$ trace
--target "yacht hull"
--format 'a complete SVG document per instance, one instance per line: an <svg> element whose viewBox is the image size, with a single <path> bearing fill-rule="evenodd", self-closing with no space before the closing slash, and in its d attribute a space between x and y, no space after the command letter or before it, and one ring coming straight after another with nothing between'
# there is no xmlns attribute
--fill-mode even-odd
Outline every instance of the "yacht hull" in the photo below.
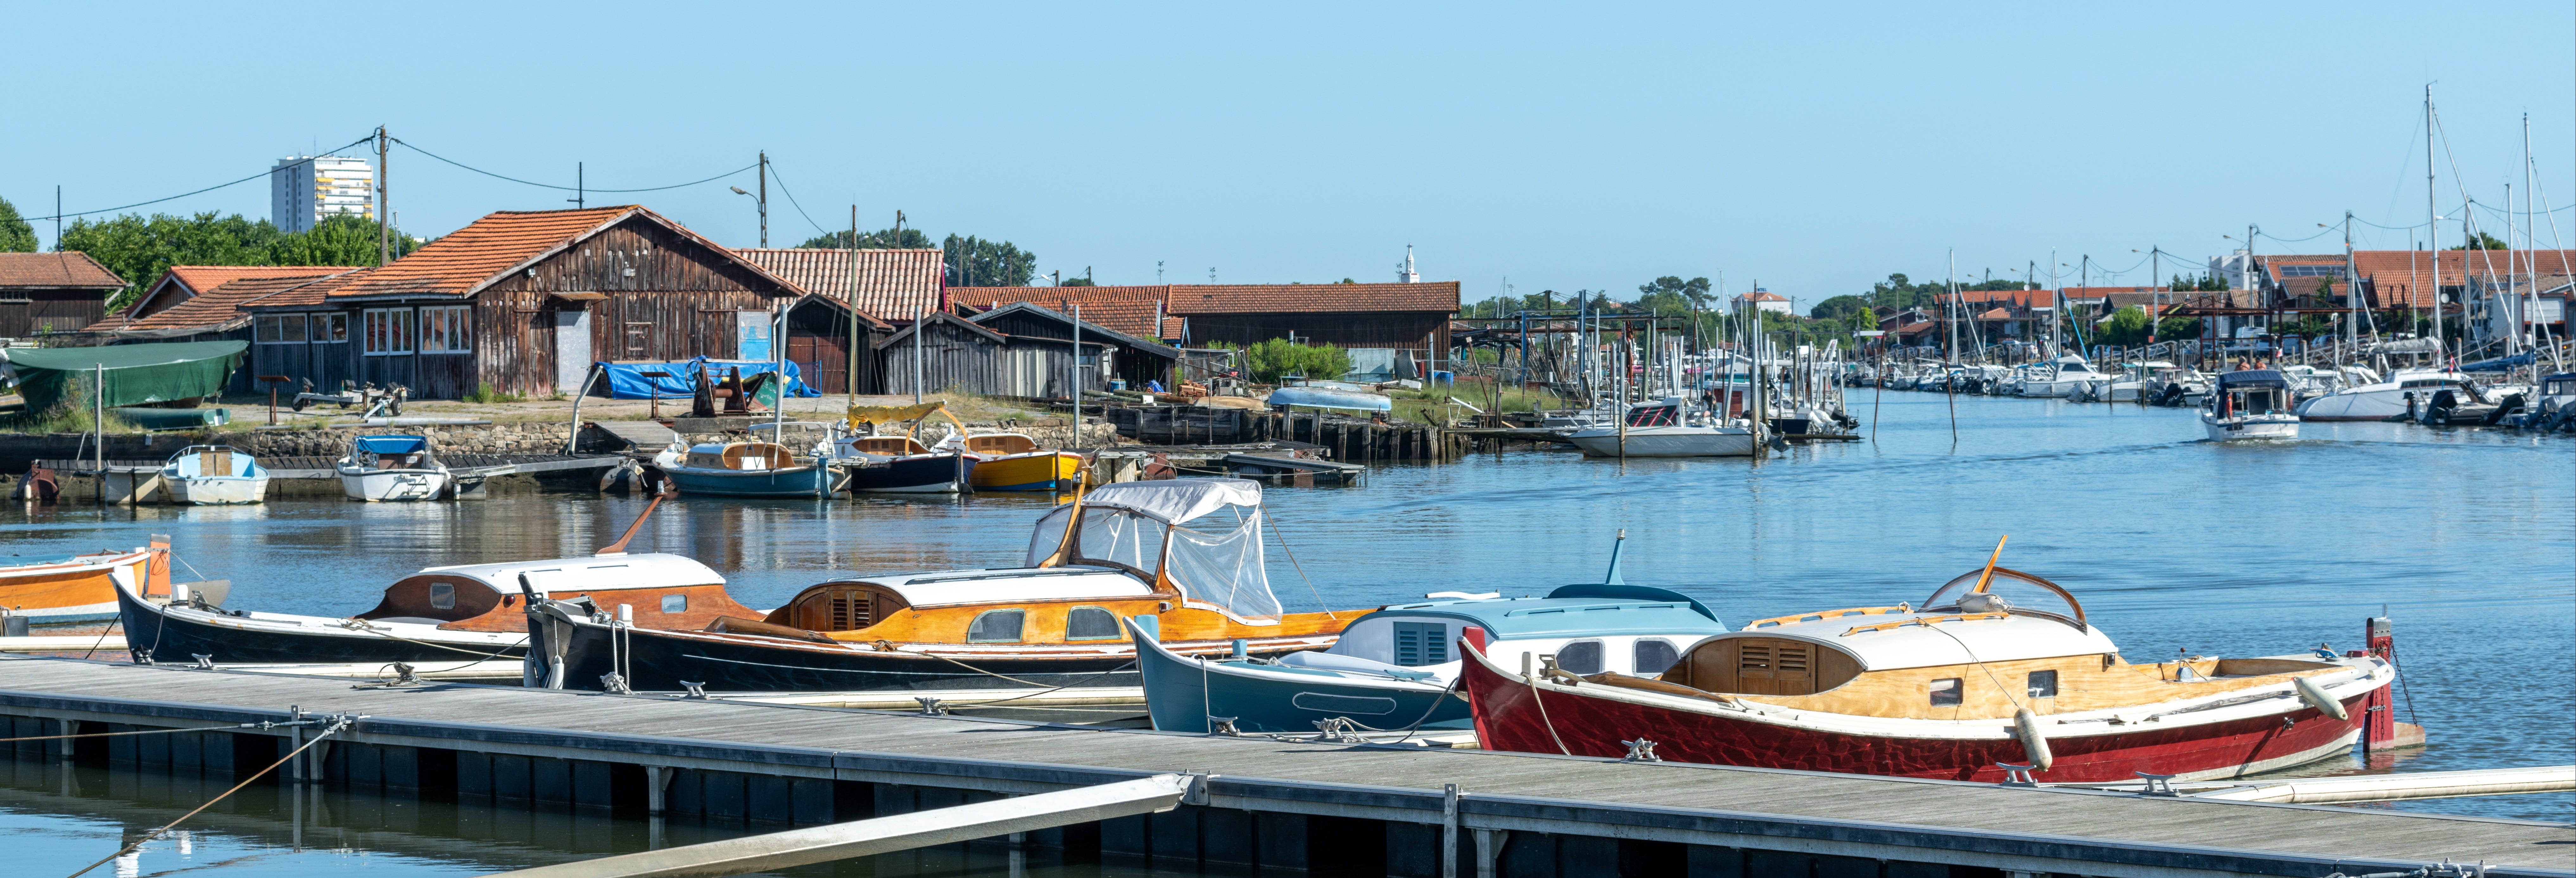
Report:
<svg viewBox="0 0 2576 878"><path fill-rule="evenodd" d="M165 478L174 502L199 505L224 505L263 503L270 477L262 475L254 477L187 477Z"/></svg>
<svg viewBox="0 0 2576 878"><path fill-rule="evenodd" d="M1334 676L1273 667L1191 658L1154 645L1138 656L1138 668L1155 730L1202 733L1212 732L1210 717L1230 717L1237 731L1255 733L1298 733L1315 731L1318 723L1341 717L1377 731L1413 727L1462 730L1470 726L1470 706L1444 686L1402 681Z"/></svg>
<svg viewBox="0 0 2576 878"><path fill-rule="evenodd" d="M809 464L804 466L765 470L720 470L692 467L670 467L663 470L683 495L758 497L818 497L830 494L837 480L831 468Z"/></svg>
<svg viewBox="0 0 2576 878"><path fill-rule="evenodd" d="M1078 453L1059 451L1041 451L990 458L977 462L971 472L971 486L978 491L1045 491L1068 490L1076 483L1082 464L1082 457Z"/></svg>
<svg viewBox="0 0 2576 878"><path fill-rule="evenodd" d="M524 639L515 637L497 644L487 635L456 637L433 629L395 634L340 627L329 623L343 621L310 616L291 621L239 616L184 607L175 609L141 599L130 590L118 588L117 609L129 648L138 662L185 663L202 654L224 664L305 664L383 662L462 662L490 658L516 658L524 651Z"/></svg>
<svg viewBox="0 0 2576 878"><path fill-rule="evenodd" d="M2208 439L2216 441L2293 440L2299 437L2299 417L2291 415L2262 415L2223 419L2204 413L2201 418Z"/></svg>
<svg viewBox="0 0 2576 878"><path fill-rule="evenodd" d="M2403 391L2396 389L2378 390L2349 390L2310 399L2297 404L2295 411L2300 419L2310 421L2382 421L2408 413Z"/></svg>
<svg viewBox="0 0 2576 878"><path fill-rule="evenodd" d="M897 457L850 467L849 489L855 492L886 493L958 493L968 489L979 465L973 458L946 454Z"/></svg>
<svg viewBox="0 0 2576 878"><path fill-rule="evenodd" d="M117 613L116 593L119 580L140 583L147 577L151 553L141 551L101 556L78 557L54 563L33 564L0 569L0 606L39 625L113 619Z"/></svg>
<svg viewBox="0 0 2576 878"><path fill-rule="evenodd" d="M1617 428L1592 428L1573 432L1566 438L1588 456L1605 457L1711 457L1749 456L1753 453L1754 441L1751 432L1740 428L1669 427L1645 427L1627 429L1624 443Z"/></svg>

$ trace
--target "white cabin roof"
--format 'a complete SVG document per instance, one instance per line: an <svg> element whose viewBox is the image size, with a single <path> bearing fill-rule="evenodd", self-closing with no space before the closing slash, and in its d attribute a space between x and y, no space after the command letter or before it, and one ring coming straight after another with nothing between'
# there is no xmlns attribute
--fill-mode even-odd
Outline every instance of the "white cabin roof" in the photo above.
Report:
<svg viewBox="0 0 2576 878"><path fill-rule="evenodd" d="M473 579L501 593L518 594L520 574L526 574L530 586L541 594L553 591L601 591L625 589L655 589L688 586L725 584L722 575L694 559L663 553L644 553L423 568L418 574L439 574Z"/></svg>
<svg viewBox="0 0 2576 878"><path fill-rule="evenodd" d="M1856 656L1866 671L2114 653L2120 650L2097 626L2079 631L2074 625L2047 617L2015 613L2004 619L1976 619L1980 614L1952 610L1930 613L1916 612L1841 616L1734 632L1720 637L1771 637L1800 639L1828 645ZM1926 619L1954 619L1928 624L1903 624L1888 628L1848 633L1855 629Z"/></svg>
<svg viewBox="0 0 2576 878"><path fill-rule="evenodd" d="M913 607L1075 599L1117 599L1146 597L1154 593L1146 583L1113 568L1070 565L1048 568L1020 568L942 571L902 574L854 580L894 591Z"/></svg>

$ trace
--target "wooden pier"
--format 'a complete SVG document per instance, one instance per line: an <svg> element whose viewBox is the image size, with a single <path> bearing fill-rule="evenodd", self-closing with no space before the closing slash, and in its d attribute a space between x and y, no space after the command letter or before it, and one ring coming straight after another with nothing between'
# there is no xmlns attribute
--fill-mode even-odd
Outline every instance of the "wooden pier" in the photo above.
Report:
<svg viewBox="0 0 2576 878"><path fill-rule="evenodd" d="M2487 875L2576 876L2576 828L2563 824L2151 796L2129 793L1375 745L1320 744L780 705L441 684L355 689L347 679L272 676L39 658L0 658L0 712L20 736L143 728L203 728L211 731L16 744L17 766L71 759L167 773L225 771L275 760L286 731L234 728L303 712L364 716L332 742L308 779L393 795L433 793L566 809L601 808L807 826L1182 772L1208 775L1204 799L1169 812L1029 835L1031 844L1082 845L1180 868L1233 864L1293 870L1355 864L1390 875L1439 876L1448 858L1459 875L1806 875L1893 878L2010 873L2127 876L2246 874L2309 876L2405 871L2441 861L2488 864Z"/></svg>

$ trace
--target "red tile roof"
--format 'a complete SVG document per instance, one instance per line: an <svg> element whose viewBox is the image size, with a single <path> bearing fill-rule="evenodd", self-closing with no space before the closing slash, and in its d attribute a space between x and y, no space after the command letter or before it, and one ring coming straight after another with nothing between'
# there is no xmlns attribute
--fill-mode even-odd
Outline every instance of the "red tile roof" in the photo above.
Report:
<svg viewBox="0 0 2576 878"><path fill-rule="evenodd" d="M88 289L111 290L126 287L126 282L82 251L41 253L0 253L0 289Z"/></svg>
<svg viewBox="0 0 2576 878"><path fill-rule="evenodd" d="M2374 306L2428 308L2434 301L2431 291L2435 268L2430 252L2419 251L2355 251L2353 257L2355 274L2374 284ZM2478 251L2445 250L2439 252L2439 273L2442 287L2464 287L2463 277L2472 274L2482 276L2530 272L2523 260L2536 261L2538 272L2544 275L2576 273L2576 250Z"/></svg>
<svg viewBox="0 0 2576 878"><path fill-rule="evenodd" d="M186 299L235 280L258 277L315 277L352 271L353 266L172 266L140 296L120 313L127 315L145 315L174 306Z"/></svg>
<svg viewBox="0 0 2576 878"><path fill-rule="evenodd" d="M1159 338L1169 340L1186 338L1187 318L1183 317L1166 316L1163 320Z"/></svg>
<svg viewBox="0 0 2576 878"><path fill-rule="evenodd" d="M1155 339L1165 337L1156 332L1154 325L1156 315L1168 301L1175 287L1164 285L1138 286L1004 287L951 287L949 293L951 302L978 309L989 309L1018 302L1026 302L1060 312L1068 312L1073 305L1080 305L1082 321L1134 336Z"/></svg>
<svg viewBox="0 0 2576 878"><path fill-rule="evenodd" d="M1249 285L1171 285L1168 313L1184 316L1231 313L1346 312L1456 312L1459 306L1460 282Z"/></svg>
<svg viewBox="0 0 2576 878"><path fill-rule="evenodd" d="M672 231L792 291L794 285L671 220L639 205L587 209L493 213L434 241L411 254L331 291L332 298L407 296L469 296L510 273L630 219L638 217Z"/></svg>
<svg viewBox="0 0 2576 878"><path fill-rule="evenodd" d="M112 316L87 328L95 332L120 332L162 330L225 331L240 327L251 316L241 309L252 306L285 304L280 298L299 295L311 303L320 303L324 290L363 274L363 270L341 269L344 274L315 276L309 274L280 277L235 279L142 317Z"/></svg>
<svg viewBox="0 0 2576 878"><path fill-rule="evenodd" d="M1786 302L1790 300L1786 297L1764 291L1755 292L1736 296L1736 300L1757 302L1774 301Z"/></svg>
<svg viewBox="0 0 2576 878"><path fill-rule="evenodd" d="M936 249L861 249L856 251L855 308L884 322L910 321L917 312L939 309L945 272L943 251ZM851 249L747 248L734 250L741 257L809 293L850 302L853 292Z"/></svg>

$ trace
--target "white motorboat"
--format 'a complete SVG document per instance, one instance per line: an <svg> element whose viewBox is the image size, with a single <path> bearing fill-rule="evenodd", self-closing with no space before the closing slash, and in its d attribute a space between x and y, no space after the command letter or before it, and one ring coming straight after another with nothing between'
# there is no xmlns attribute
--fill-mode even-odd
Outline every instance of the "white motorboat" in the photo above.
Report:
<svg viewBox="0 0 2576 878"><path fill-rule="evenodd" d="M2389 380L2349 387L2324 396L2309 399L2297 405L2295 412L2303 421L2379 421L2405 415L2409 410L2407 398L2411 393L2419 408L2441 390L2459 390L2469 385L2470 379L2462 373L2433 369L2399 369Z"/></svg>
<svg viewBox="0 0 2576 878"><path fill-rule="evenodd" d="M454 480L447 466L435 459L427 437L410 435L374 435L353 438L349 453L338 462L338 471L348 497L367 502L436 500L448 491Z"/></svg>
<svg viewBox="0 0 2576 878"><path fill-rule="evenodd" d="M269 472L250 455L227 446L213 445L187 446L168 460L161 474L174 502L204 505L247 504L263 502L270 478Z"/></svg>
<svg viewBox="0 0 2576 878"><path fill-rule="evenodd" d="M2236 370L2220 374L2216 388L2199 416L2211 441L2297 439L2299 418L2289 408L2291 389L2287 379L2278 370Z"/></svg>
<svg viewBox="0 0 2576 878"><path fill-rule="evenodd" d="M1706 412L1688 411L1680 397L1668 397L1661 402L1634 406L1627 413L1625 430L1618 424L1593 426L1572 431L1565 436L1588 456L1607 457L1700 457L1751 456L1755 439L1749 427L1709 416Z"/></svg>
<svg viewBox="0 0 2576 878"><path fill-rule="evenodd" d="M2022 395L2036 397L2065 397L2074 391L2078 385L2088 381L2105 380L2109 377L2094 369L2081 357L2069 353L2052 361L2052 370L2046 375L2033 375L2024 380Z"/></svg>

